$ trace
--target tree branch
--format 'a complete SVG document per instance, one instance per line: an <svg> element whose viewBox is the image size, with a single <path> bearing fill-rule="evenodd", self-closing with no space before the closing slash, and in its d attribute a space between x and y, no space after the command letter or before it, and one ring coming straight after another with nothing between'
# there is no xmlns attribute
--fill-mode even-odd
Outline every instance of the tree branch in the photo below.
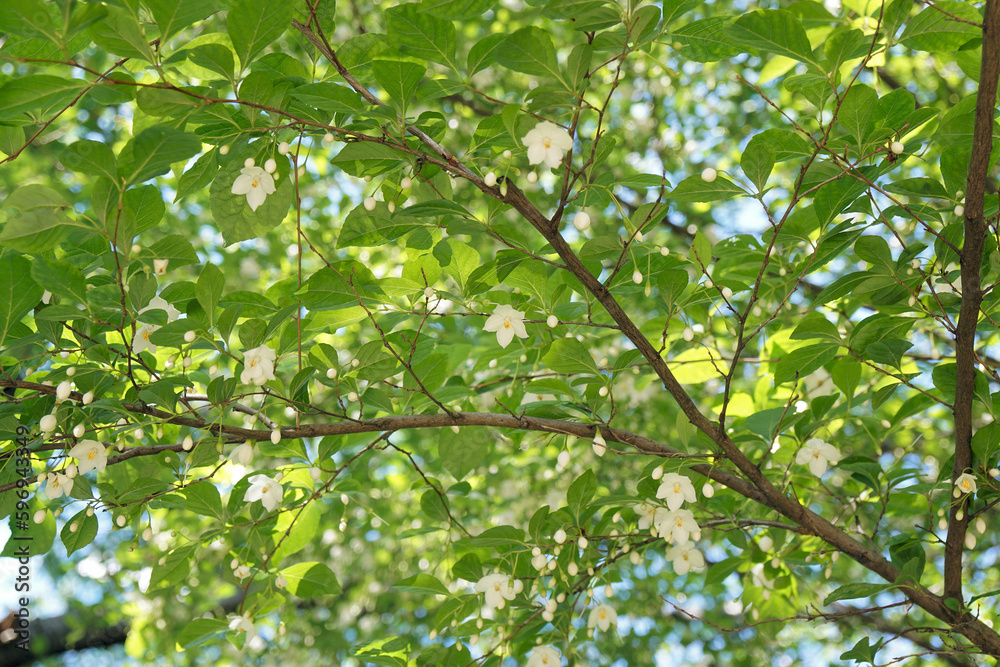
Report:
<svg viewBox="0 0 1000 667"><path fill-rule="evenodd" d="M964 243L961 254L962 299L955 340L956 358L956 387L954 411L955 447L952 481L953 486L960 475L970 470L972 462L972 410L975 382L975 335L983 296L980 270L986 227L983 214L985 185L990 163L994 111L1000 67L1000 1L988 0L985 10L980 81L976 104L974 131L966 194L964 221ZM966 495L959 502L951 503L949 527L945 549L944 596L962 604L962 559L969 514L965 509Z"/></svg>

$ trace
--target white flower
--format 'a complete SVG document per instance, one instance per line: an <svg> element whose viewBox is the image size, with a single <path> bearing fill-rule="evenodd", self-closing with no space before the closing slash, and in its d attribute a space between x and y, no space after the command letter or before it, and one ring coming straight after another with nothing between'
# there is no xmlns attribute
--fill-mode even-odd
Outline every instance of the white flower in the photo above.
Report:
<svg viewBox="0 0 1000 667"><path fill-rule="evenodd" d="M43 291L42 300L43 304L48 305L50 302L52 295L51 291L45 290Z"/></svg>
<svg viewBox="0 0 1000 667"><path fill-rule="evenodd" d="M87 439L81 441L71 449L69 450L68 455L79 460L78 473L83 474L95 468L99 472L104 472L107 464L107 459L105 447L100 443L94 440Z"/></svg>
<svg viewBox="0 0 1000 667"><path fill-rule="evenodd" d="M705 560L701 552L697 550L693 544L683 544L669 548L666 554L666 558L671 561L676 574L683 575L689 572L692 568L697 569L701 569L705 564Z"/></svg>
<svg viewBox="0 0 1000 667"><path fill-rule="evenodd" d="M516 335L520 338L527 338L528 334L523 323L524 314L508 305L498 305L491 316L487 320L484 326L484 332L496 332L498 343L505 349Z"/></svg>
<svg viewBox="0 0 1000 667"><path fill-rule="evenodd" d="M605 440L602 436L599 430L595 434L592 447L595 453L598 457L603 457L603 456L607 449L607 445Z"/></svg>
<svg viewBox="0 0 1000 667"><path fill-rule="evenodd" d="M612 626L617 624L617 613L613 608L605 604L601 604L594 608L590 613L588 621L588 628L593 629L595 626L605 632Z"/></svg>
<svg viewBox="0 0 1000 667"><path fill-rule="evenodd" d="M258 347L244 352L244 369L241 375L241 383L246 384L254 384L261 387L266 381L275 379L274 373L275 351L265 344Z"/></svg>
<svg viewBox="0 0 1000 667"><path fill-rule="evenodd" d="M835 447L818 438L810 438L799 451L796 457L796 463L800 465L808 465L811 472L818 477L822 476L826 471L829 464L837 464L842 456Z"/></svg>
<svg viewBox="0 0 1000 667"><path fill-rule="evenodd" d="M531 655L528 660L526 667L560 667L562 663L560 654L554 648L547 646L539 646L533 650Z"/></svg>
<svg viewBox="0 0 1000 667"><path fill-rule="evenodd" d="M671 510L661 507L656 510L653 522L657 530L657 534L667 542L675 542L679 545L686 544L692 537L696 540L700 538L700 528L695 520L691 511L683 509Z"/></svg>
<svg viewBox="0 0 1000 667"><path fill-rule="evenodd" d="M251 572L249 566L245 565L239 565L234 571L234 576L242 581L244 579L250 576Z"/></svg>
<svg viewBox="0 0 1000 667"><path fill-rule="evenodd" d="M527 154L530 165L538 164L543 162L550 168L557 168L562 160L565 152L571 150L573 145L573 140L567 132L558 126L548 121L544 121L539 123L522 138L527 148Z"/></svg>
<svg viewBox="0 0 1000 667"><path fill-rule="evenodd" d="M670 510L675 510L681 507L684 502L696 502L696 496L695 490L689 478L683 475L676 473L669 473L663 476L662 480L657 492L657 498L665 499L667 505Z"/></svg>
<svg viewBox="0 0 1000 667"><path fill-rule="evenodd" d="M169 259L153 259L154 269L154 275L165 275L169 263Z"/></svg>
<svg viewBox="0 0 1000 667"><path fill-rule="evenodd" d="M230 460L245 467L249 466L252 462L254 457L254 446L252 442L248 440L234 449L230 456Z"/></svg>
<svg viewBox="0 0 1000 667"><path fill-rule="evenodd" d="M969 473L964 473L959 476L955 483L956 490L963 494L977 493L977 484L974 476Z"/></svg>
<svg viewBox="0 0 1000 667"><path fill-rule="evenodd" d="M633 507L634 511L638 514L638 528L641 530L648 530L653 523L658 506L656 505L644 502Z"/></svg>
<svg viewBox="0 0 1000 667"><path fill-rule="evenodd" d="M46 480L46 485L45 494L51 501L63 495L69 496L73 487L73 481L65 475L60 473L48 473Z"/></svg>
<svg viewBox="0 0 1000 667"><path fill-rule="evenodd" d="M507 600L513 600L523 587L522 581L515 580L509 575L498 573L484 576L474 586L476 591L485 594L485 604L490 607L503 610Z"/></svg>
<svg viewBox="0 0 1000 667"><path fill-rule="evenodd" d="M282 574L279 573L275 580L275 586L279 589L284 589L288 584L287 578Z"/></svg>
<svg viewBox="0 0 1000 667"><path fill-rule="evenodd" d="M243 499L246 502L252 502L260 500L266 510L270 512L277 508L281 501L283 493L283 488L280 483L264 475L256 475L249 478L250 486L246 492Z"/></svg>
<svg viewBox="0 0 1000 667"><path fill-rule="evenodd" d="M158 325L152 325L144 324L137 330L131 346L135 355L147 350L155 354L158 347L150 342L150 336L161 327Z"/></svg>
<svg viewBox="0 0 1000 667"><path fill-rule="evenodd" d="M262 168L254 166L241 168L241 175L236 178L231 190L232 194L241 195L246 195L248 204L254 212L263 203L267 196L275 192L274 178Z"/></svg>
<svg viewBox="0 0 1000 667"><path fill-rule="evenodd" d="M177 320L180 314L179 310L160 296L155 296L150 300L149 304L140 310L138 314L140 315L145 312L156 309L165 311L168 323ZM137 317L140 322L142 320Z"/></svg>
<svg viewBox="0 0 1000 667"><path fill-rule="evenodd" d="M244 646L256 651L262 650L265 646L264 642L258 633L254 624L248 616L237 616L232 619L229 625L229 629L241 633L245 633L245 642Z"/></svg>

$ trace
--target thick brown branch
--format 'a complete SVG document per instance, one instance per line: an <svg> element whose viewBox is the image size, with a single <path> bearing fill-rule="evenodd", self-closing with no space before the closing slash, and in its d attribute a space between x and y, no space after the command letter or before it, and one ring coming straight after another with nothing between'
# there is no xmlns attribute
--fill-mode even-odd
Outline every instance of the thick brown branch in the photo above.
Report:
<svg viewBox="0 0 1000 667"><path fill-rule="evenodd" d="M980 267L986 228L983 216L985 185L990 163L994 111L1000 65L1000 1L988 0L985 10L979 92L977 96L973 141L967 185L964 224L964 242L961 255L962 299L955 340L956 358L956 389L954 411L955 445L952 484L972 466L972 409L975 381L975 335L982 298ZM949 528L945 547L944 596L962 604L962 558L968 522L968 512L963 501L951 504Z"/></svg>

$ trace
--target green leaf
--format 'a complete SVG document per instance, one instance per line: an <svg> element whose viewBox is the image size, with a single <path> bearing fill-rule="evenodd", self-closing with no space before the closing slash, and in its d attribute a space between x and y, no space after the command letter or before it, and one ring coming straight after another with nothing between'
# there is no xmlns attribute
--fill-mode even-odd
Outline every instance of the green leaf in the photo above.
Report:
<svg viewBox="0 0 1000 667"><path fill-rule="evenodd" d="M872 88L861 84L855 84L844 96L837 116L838 124L846 130L855 140L860 150L874 121L872 115L877 105L878 95Z"/></svg>
<svg viewBox="0 0 1000 667"><path fill-rule="evenodd" d="M71 79L42 74L43 75L26 75L13 78L0 88L0 118L16 118L26 111L37 110L45 111L51 108L65 106L87 86L87 82L77 79Z"/></svg>
<svg viewBox="0 0 1000 667"><path fill-rule="evenodd" d="M38 256L31 265L31 275L38 284L55 294L70 298L79 303L87 303L86 280L81 271L71 264L64 262L50 261Z"/></svg>
<svg viewBox="0 0 1000 667"><path fill-rule="evenodd" d="M32 264L27 258L7 251L0 256L0 347L5 342L7 333L34 307L40 302L44 290L31 277Z"/></svg>
<svg viewBox="0 0 1000 667"><path fill-rule="evenodd" d="M816 64L813 58L811 45L799 18L788 10L759 10L741 16L729 29L729 35L737 43L762 51L788 57L802 62Z"/></svg>
<svg viewBox="0 0 1000 667"><path fill-rule="evenodd" d="M484 460L488 452L491 439L487 429L470 427L461 430L457 435L448 429L442 430L438 437L438 455L444 469L452 475L455 479L460 481L464 479L468 473L480 466Z"/></svg>
<svg viewBox="0 0 1000 667"><path fill-rule="evenodd" d="M267 195L265 200L255 211L250 207L246 195L233 194L232 187L243 167L242 162L231 159L218 173L210 188L210 199L212 214L223 236L224 241L228 245L263 235L280 224L287 214L293 199L293 189L292 180L288 175L288 166L285 160L280 161L277 173L279 176L274 193Z"/></svg>
<svg viewBox="0 0 1000 667"><path fill-rule="evenodd" d="M467 70L470 77L476 73L492 65L496 60L497 51L502 43L507 37L505 34L500 33L487 36L472 46L467 57Z"/></svg>
<svg viewBox="0 0 1000 667"><path fill-rule="evenodd" d="M87 509L80 511L65 523L60 533L61 539L69 555L92 543L98 532L98 521L96 516L87 516Z"/></svg>
<svg viewBox="0 0 1000 667"><path fill-rule="evenodd" d="M411 3L398 6L386 11L387 34L390 43L403 54L425 59L451 66L454 59L457 42L456 31L453 22L424 12L416 5Z"/></svg>
<svg viewBox="0 0 1000 667"><path fill-rule="evenodd" d="M122 160L118 172L126 180L126 185L143 182L151 178L167 173L173 163L186 161L201 151L201 142L197 136L164 126L154 126L139 133L123 151L123 155L129 151L130 160Z"/></svg>
<svg viewBox="0 0 1000 667"><path fill-rule="evenodd" d="M111 149L105 143L87 140L81 140L70 145L62 154L60 159L65 166L72 171L106 177L113 182L117 181L117 162Z"/></svg>
<svg viewBox="0 0 1000 667"><path fill-rule="evenodd" d="M6 3L0 15L0 33L7 33L24 37L49 40L58 46L62 44L52 19L52 15L49 10L49 5L41 0L20 0L16 2Z"/></svg>
<svg viewBox="0 0 1000 667"><path fill-rule="evenodd" d="M574 517L579 518L582 510L593 498L597 488L597 481L596 476L592 469L588 469L572 483L567 492L567 500L568 506Z"/></svg>
<svg viewBox="0 0 1000 667"><path fill-rule="evenodd" d="M372 61L372 70L375 77L378 82L400 109L407 108L426 72L426 67L407 61L377 59Z"/></svg>
<svg viewBox="0 0 1000 667"><path fill-rule="evenodd" d="M844 585L831 592L823 601L823 606L828 606L837 601L844 600L871 597L889 589L894 588L893 584L884 583L884 584L858 582Z"/></svg>
<svg viewBox="0 0 1000 667"><path fill-rule="evenodd" d="M221 44L202 44L186 52L191 63L219 74L228 79L232 79L234 71L234 62L232 50Z"/></svg>
<svg viewBox="0 0 1000 667"><path fill-rule="evenodd" d="M864 637L856 643L852 649L841 654L840 660L853 660L863 664L864 663L874 664L877 652L881 649L886 639L880 637L873 645L868 637Z"/></svg>
<svg viewBox="0 0 1000 667"><path fill-rule="evenodd" d="M680 51L684 57L697 62L713 62L730 58L741 54L743 50L740 46L736 45L729 35L728 30L731 24L731 19L722 17L711 17L689 23L671 34L671 38L682 46Z"/></svg>
<svg viewBox="0 0 1000 667"><path fill-rule="evenodd" d="M835 358L839 348L838 344L824 343L812 344L794 350L783 355L777 364L774 379L776 386L793 379L797 376L801 378L811 373Z"/></svg>
<svg viewBox="0 0 1000 667"><path fill-rule="evenodd" d="M496 52L496 59L499 64L509 69L526 74L538 76L551 76L559 78L559 71L555 48L549 34L537 27L527 27L516 31L507 38L498 48Z"/></svg>
<svg viewBox="0 0 1000 667"><path fill-rule="evenodd" d="M334 574L327 565L317 562L302 562L286 568L281 571L288 582L287 590L298 597L317 597L325 595L339 595L342 591L341 585Z"/></svg>
<svg viewBox="0 0 1000 667"><path fill-rule="evenodd" d="M257 54L283 34L290 25L293 18L294 4L291 0L234 0L228 12L227 25L234 49L244 69L248 66Z"/></svg>
<svg viewBox="0 0 1000 667"><path fill-rule="evenodd" d="M196 297L206 314L210 322L214 322L214 313L223 291L225 279L220 269L212 263L206 263L196 284L195 293Z"/></svg>
<svg viewBox="0 0 1000 667"><path fill-rule="evenodd" d="M215 639L229 628L226 620L210 618L199 618L187 623L178 633L176 641L183 648L190 648L204 644Z"/></svg>
<svg viewBox="0 0 1000 667"><path fill-rule="evenodd" d="M160 40L164 43L173 35L207 17L221 8L215 0L145 0L160 30Z"/></svg>
<svg viewBox="0 0 1000 667"><path fill-rule="evenodd" d="M421 573L402 580L391 587L397 590L421 594L436 595L443 595L447 597L453 597L449 590L435 577L426 573Z"/></svg>
<svg viewBox="0 0 1000 667"><path fill-rule="evenodd" d="M598 369L589 351L584 344L574 338L561 338L554 342L542 359L543 363L552 370L559 373L598 373Z"/></svg>
<svg viewBox="0 0 1000 667"><path fill-rule="evenodd" d="M383 144L364 141L348 143L330 162L350 175L357 177L372 176L381 174L396 168L403 162L403 156L392 148Z"/></svg>
<svg viewBox="0 0 1000 667"><path fill-rule="evenodd" d="M951 51L955 51L970 40L981 36L981 30L974 24L982 24L982 17L978 10L971 4L954 0L940 0L932 6L923 6L919 14L908 22L899 40L901 44L910 48L934 53ZM955 20L955 16L971 23Z"/></svg>
<svg viewBox="0 0 1000 667"><path fill-rule="evenodd" d="M707 182L699 175L695 175L684 180L668 195L670 199L680 202L709 202L730 199L736 196L747 194L744 190L719 174L713 182Z"/></svg>
<svg viewBox="0 0 1000 667"><path fill-rule="evenodd" d="M222 507L222 502L220 494L216 486L208 480L186 486L179 494L184 498L183 508L201 515L224 520L225 516Z"/></svg>
<svg viewBox="0 0 1000 667"><path fill-rule="evenodd" d="M130 58L138 58L150 63L156 62L156 58L151 49L149 43L152 39L145 34L135 14L131 11L112 6L108 6L104 18L90 26L89 33L94 42L101 48L118 55Z"/></svg>
<svg viewBox="0 0 1000 667"><path fill-rule="evenodd" d="M422 0L419 5L421 10L433 15L453 21L464 21L482 16L487 11L495 6L495 0Z"/></svg>
<svg viewBox="0 0 1000 667"><path fill-rule="evenodd" d="M758 134L749 141L741 159L741 167L747 177L761 192L765 189L767 180L775 164L776 152L774 146L770 144L764 134Z"/></svg>

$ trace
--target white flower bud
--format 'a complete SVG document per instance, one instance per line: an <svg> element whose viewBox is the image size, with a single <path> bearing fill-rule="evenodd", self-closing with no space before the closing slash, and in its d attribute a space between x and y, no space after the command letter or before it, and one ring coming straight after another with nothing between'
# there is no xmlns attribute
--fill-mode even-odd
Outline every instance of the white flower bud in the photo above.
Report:
<svg viewBox="0 0 1000 667"><path fill-rule="evenodd" d="M57 402L61 402L69 398L71 391L70 385L68 381L63 381L57 386L56 393Z"/></svg>
<svg viewBox="0 0 1000 667"><path fill-rule="evenodd" d="M348 393L347 397L347 401L353 403L358 401L358 393L352 391Z"/></svg>
<svg viewBox="0 0 1000 667"><path fill-rule="evenodd" d="M183 360L182 365L184 368L188 368L192 365L193 361L194 360L190 357L185 357Z"/></svg>
<svg viewBox="0 0 1000 667"><path fill-rule="evenodd" d="M42 417L40 421L40 428L43 433L50 433L54 431L57 426L57 418L53 415L49 414Z"/></svg>
<svg viewBox="0 0 1000 667"><path fill-rule="evenodd" d="M375 209L377 204L376 200L370 196L366 197L363 203L365 210L371 211Z"/></svg>
<svg viewBox="0 0 1000 667"><path fill-rule="evenodd" d="M33 518L33 522L37 524L41 524L45 520L47 515L47 511L43 509L39 509L34 513Z"/></svg>
<svg viewBox="0 0 1000 667"><path fill-rule="evenodd" d="M685 341L690 342L694 339L694 334L693 330L689 327L685 327L682 333L682 337Z"/></svg>
<svg viewBox="0 0 1000 667"><path fill-rule="evenodd" d="M717 171L713 168L710 167L703 170L701 174L702 179L706 182L710 183L717 179Z"/></svg>
<svg viewBox="0 0 1000 667"><path fill-rule="evenodd" d="M956 205L954 209L954 214L957 216L964 216L964 212L965 212L964 206L960 204L961 205Z"/></svg>
<svg viewBox="0 0 1000 667"><path fill-rule="evenodd" d="M279 154L283 155L287 155L290 151L290 147L288 143L283 141L278 144L278 150Z"/></svg>
<svg viewBox="0 0 1000 667"><path fill-rule="evenodd" d="M272 158L268 158L265 162L264 169L267 173L272 174L276 171L277 165L276 161Z"/></svg>
<svg viewBox="0 0 1000 667"><path fill-rule="evenodd" d="M903 153L905 147L903 143L899 141L894 141L890 146L891 152L897 155Z"/></svg>
<svg viewBox="0 0 1000 667"><path fill-rule="evenodd" d="M88 405L93 401L94 397L93 393L88 391L82 397L82 401L83 405Z"/></svg>
<svg viewBox="0 0 1000 667"><path fill-rule="evenodd" d="M538 177L536 172L529 172L527 175L526 180L527 178L528 183L533 184L537 182Z"/></svg>
<svg viewBox="0 0 1000 667"><path fill-rule="evenodd" d="M309 470L310 478L317 482L322 476L322 472L320 468L316 467L311 467Z"/></svg>
<svg viewBox="0 0 1000 667"><path fill-rule="evenodd" d="M497 177L495 173L491 171L486 174L483 180L485 185L488 187L494 187L497 182Z"/></svg>
<svg viewBox="0 0 1000 667"><path fill-rule="evenodd" d="M570 463L570 455L568 450L564 450L559 453L557 458L557 462L559 466L563 468L567 467Z"/></svg>
<svg viewBox="0 0 1000 667"><path fill-rule="evenodd" d="M733 293L731 289L727 287L724 287L721 292L722 295L724 299L729 300L733 297Z"/></svg>
<svg viewBox="0 0 1000 667"><path fill-rule="evenodd" d="M195 341L197 335L195 331L189 329L184 335L184 339L187 343L191 343Z"/></svg>
<svg viewBox="0 0 1000 667"><path fill-rule="evenodd" d="M194 444L193 438L189 435L184 438L182 445L182 449L185 451L189 451L193 448Z"/></svg>
<svg viewBox="0 0 1000 667"><path fill-rule="evenodd" d="M255 166L255 162L254 158L246 158L244 162L244 167L246 168L250 168Z"/></svg>
<svg viewBox="0 0 1000 667"><path fill-rule="evenodd" d="M219 147L219 153L222 155L226 155L229 153L230 149L228 145L223 145Z"/></svg>
<svg viewBox="0 0 1000 667"><path fill-rule="evenodd" d="M642 558L641 554L637 551L633 551L629 556L630 562L634 565L638 565L642 562Z"/></svg>
<svg viewBox="0 0 1000 667"><path fill-rule="evenodd" d="M580 231L584 231L590 227L591 223L591 218L585 211L581 211L574 216L573 220L573 224L576 229Z"/></svg>
<svg viewBox="0 0 1000 667"><path fill-rule="evenodd" d="M333 379L337 376L337 372L335 368L329 368L326 372L326 377L329 379Z"/></svg>
<svg viewBox="0 0 1000 667"><path fill-rule="evenodd" d="M553 536L554 541L558 544L564 543L567 538L566 532L562 529L558 529Z"/></svg>
<svg viewBox="0 0 1000 667"><path fill-rule="evenodd" d="M82 424L77 424L73 430L73 434L75 438L80 438L84 435L85 431L85 426Z"/></svg>
<svg viewBox="0 0 1000 667"><path fill-rule="evenodd" d="M772 549L773 545L773 540L769 536L765 535L759 539L758 545L763 552L768 552Z"/></svg>
<svg viewBox="0 0 1000 667"><path fill-rule="evenodd" d="M323 143L329 144L333 142L335 137L332 133L326 133L322 139Z"/></svg>
<svg viewBox="0 0 1000 667"><path fill-rule="evenodd" d="M601 386L603 387L600 387L598 392L600 397L604 397L608 395L608 388L605 386Z"/></svg>
<svg viewBox="0 0 1000 667"><path fill-rule="evenodd" d="M586 537L582 536L578 539L578 545L579 549L585 549L588 547L589 543L588 539Z"/></svg>
<svg viewBox="0 0 1000 667"><path fill-rule="evenodd" d="M554 315L549 315L546 321L548 328L555 328L559 323L558 318Z"/></svg>
<svg viewBox="0 0 1000 667"><path fill-rule="evenodd" d="M575 562L570 562L567 568L567 571L570 576L575 576L579 573L579 568Z"/></svg>
<svg viewBox="0 0 1000 667"><path fill-rule="evenodd" d="M123 515L118 515L120 516L116 517L115 522L119 527L123 527L125 526L127 521L125 516Z"/></svg>
<svg viewBox="0 0 1000 667"><path fill-rule="evenodd" d="M710 483L706 483L702 489L702 493L705 498L709 498L713 497L715 492L713 487Z"/></svg>
<svg viewBox="0 0 1000 667"><path fill-rule="evenodd" d="M640 270L635 270L632 275L633 282L636 284L641 284L643 281L643 275Z"/></svg>
<svg viewBox="0 0 1000 667"><path fill-rule="evenodd" d="M144 430L141 428L137 428L133 433L134 438L138 440L140 440L144 438Z"/></svg>
<svg viewBox="0 0 1000 667"><path fill-rule="evenodd" d="M662 466L657 466L659 467L654 468L650 475L653 480L658 480L662 478L664 472Z"/></svg>
<svg viewBox="0 0 1000 667"><path fill-rule="evenodd" d="M401 189L410 189L412 186L412 179L409 177L402 177L400 184Z"/></svg>
<svg viewBox="0 0 1000 667"><path fill-rule="evenodd" d="M270 437L272 444L279 444L282 438L280 429L276 428L272 430Z"/></svg>
<svg viewBox="0 0 1000 667"><path fill-rule="evenodd" d="M985 533L986 529L986 524L982 516L976 518L975 527L978 533L981 534Z"/></svg>
<svg viewBox="0 0 1000 667"><path fill-rule="evenodd" d="M360 364L360 363L359 359L355 358L356 359L352 359L351 364L352 367L357 368Z"/></svg>
<svg viewBox="0 0 1000 667"><path fill-rule="evenodd" d="M435 294L435 289L429 286L424 289L424 295L426 299L432 299Z"/></svg>
<svg viewBox="0 0 1000 667"><path fill-rule="evenodd" d="M147 527L141 534L142 540L147 542L151 540L153 533L151 529Z"/></svg>

